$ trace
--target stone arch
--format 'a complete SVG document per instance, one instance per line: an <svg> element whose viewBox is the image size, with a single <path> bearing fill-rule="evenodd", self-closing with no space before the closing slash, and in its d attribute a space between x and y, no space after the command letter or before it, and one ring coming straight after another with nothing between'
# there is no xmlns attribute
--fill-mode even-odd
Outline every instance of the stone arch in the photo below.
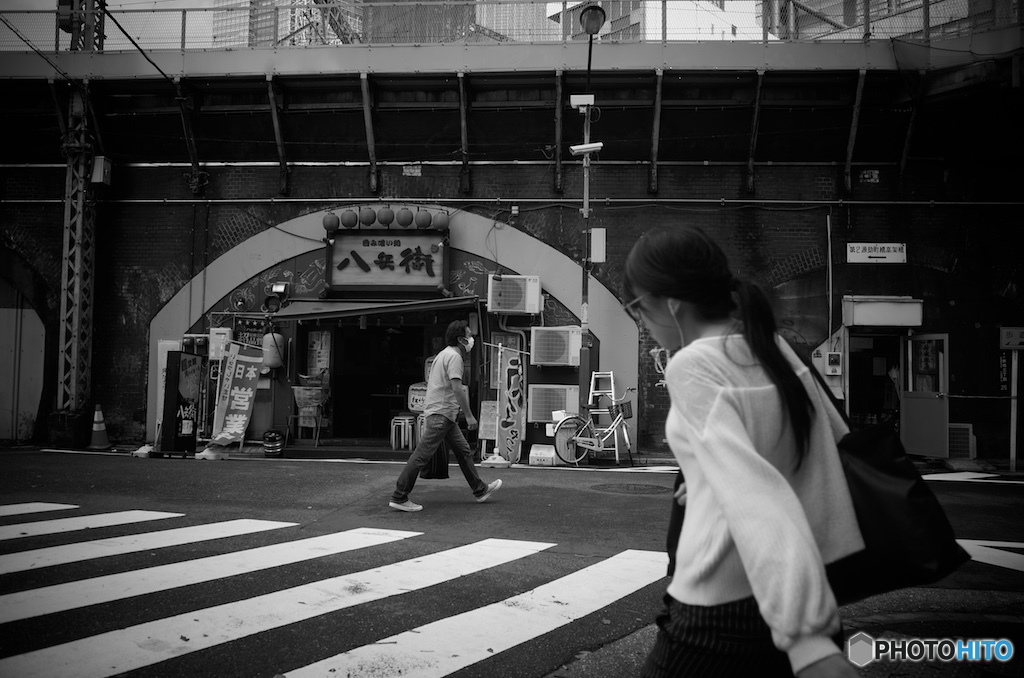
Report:
<svg viewBox="0 0 1024 678"><path fill-rule="evenodd" d="M339 206L330 209L302 215L254 235L227 251L194 277L159 310L150 323L148 385L147 430L150 437L155 437L158 378L158 342L162 339L178 339L206 314L212 305L252 277L281 262L323 247L322 218L329 211L339 211L351 207L357 210L367 205ZM497 227L493 220L469 212L445 209L443 205L408 205L413 209L450 213L450 247L484 258L493 258L495 252L500 253L499 265L520 275L539 275L545 291L568 308L577 310L581 305L581 273L576 262L548 244L511 226ZM635 322L623 311L616 295L591 275L589 286L590 329L601 342L601 369L615 371L617 389L636 386L638 378L639 331ZM389 201L388 206L396 210L400 205ZM369 205L375 209L384 205Z"/></svg>

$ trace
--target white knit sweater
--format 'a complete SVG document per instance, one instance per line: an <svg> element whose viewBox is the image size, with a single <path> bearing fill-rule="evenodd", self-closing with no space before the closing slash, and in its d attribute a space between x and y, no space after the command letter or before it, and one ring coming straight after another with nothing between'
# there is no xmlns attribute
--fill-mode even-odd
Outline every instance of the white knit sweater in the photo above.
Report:
<svg viewBox="0 0 1024 678"><path fill-rule="evenodd" d="M664 374L673 404L666 425L667 440L685 476L687 491L685 516L677 551L677 564L668 592L679 602L706 607L754 596L776 646L788 654L794 673L839 650L829 637L840 629L837 606L822 565L864 548L834 442L848 430L816 380L783 339L776 340L805 386L815 408L806 456L797 471L797 449L793 429L784 413L782 398L765 370L759 366L742 334L697 339L674 355Z"/></svg>

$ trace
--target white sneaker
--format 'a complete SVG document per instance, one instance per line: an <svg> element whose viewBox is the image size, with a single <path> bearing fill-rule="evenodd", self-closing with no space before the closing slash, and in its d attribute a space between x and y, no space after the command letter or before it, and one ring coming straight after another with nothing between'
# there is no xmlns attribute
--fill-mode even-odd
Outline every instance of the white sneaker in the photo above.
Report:
<svg viewBox="0 0 1024 678"><path fill-rule="evenodd" d="M393 501L389 502L389 507L401 511L410 512L414 512L422 510L422 506L414 503L407 499L405 502L399 503Z"/></svg>
<svg viewBox="0 0 1024 678"><path fill-rule="evenodd" d="M200 460L221 460L228 459L229 455L227 452L216 451L211 448L208 448L195 455L195 459Z"/></svg>
<svg viewBox="0 0 1024 678"><path fill-rule="evenodd" d="M502 486L502 481L498 479L489 484L485 493L475 499L479 503L485 502L492 494Z"/></svg>

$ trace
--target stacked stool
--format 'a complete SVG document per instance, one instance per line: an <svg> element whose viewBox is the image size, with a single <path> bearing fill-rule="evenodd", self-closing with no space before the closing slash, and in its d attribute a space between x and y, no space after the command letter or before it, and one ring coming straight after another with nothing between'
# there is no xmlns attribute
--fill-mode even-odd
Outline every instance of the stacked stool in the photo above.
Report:
<svg viewBox="0 0 1024 678"><path fill-rule="evenodd" d="M415 427L417 416L410 412L402 412L391 419L390 438L392 449L408 448L411 452L415 447L417 438Z"/></svg>

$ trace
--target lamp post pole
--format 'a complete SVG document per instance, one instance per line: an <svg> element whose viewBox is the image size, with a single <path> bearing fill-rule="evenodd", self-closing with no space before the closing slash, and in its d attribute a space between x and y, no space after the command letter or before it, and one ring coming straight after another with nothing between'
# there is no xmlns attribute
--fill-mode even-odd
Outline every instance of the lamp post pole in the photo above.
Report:
<svg viewBox="0 0 1024 678"><path fill-rule="evenodd" d="M589 273L591 256L590 205L590 184L591 150L586 150L583 154L583 195L581 213L583 222L581 267L582 271L580 316L581 330L581 341L579 375L579 411L584 414L588 409L590 402L589 394L590 376L592 371L591 358L592 341L589 330ZM586 91L589 99L583 106L584 123L583 130L583 143L586 148L591 142L591 115L594 99L590 93L593 40L605 23L606 14L599 4L592 4L583 9L580 15L580 25L588 36L588 53L586 77Z"/></svg>

